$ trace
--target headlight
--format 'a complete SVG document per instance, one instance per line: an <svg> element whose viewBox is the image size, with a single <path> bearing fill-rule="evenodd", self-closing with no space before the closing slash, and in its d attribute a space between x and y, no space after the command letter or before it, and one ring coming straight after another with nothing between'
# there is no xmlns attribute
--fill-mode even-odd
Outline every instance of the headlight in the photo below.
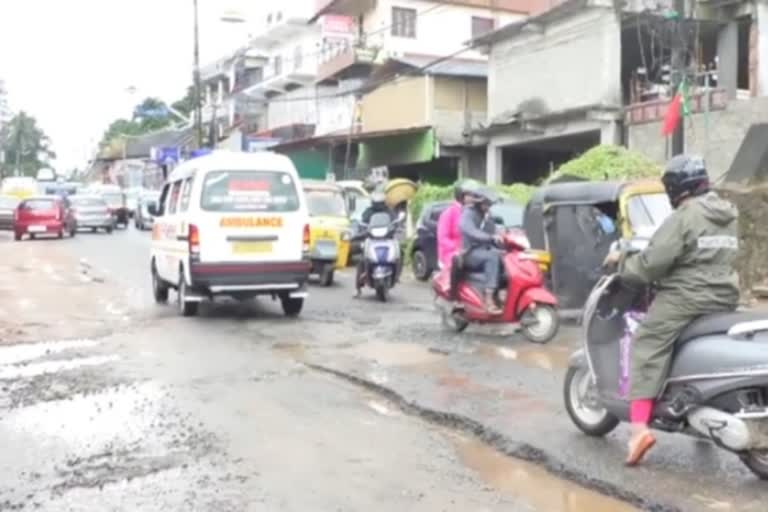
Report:
<svg viewBox="0 0 768 512"><path fill-rule="evenodd" d="M386 227L377 227L372 229L371 228L370 233L373 237L380 238L386 237L388 233L388 228Z"/></svg>

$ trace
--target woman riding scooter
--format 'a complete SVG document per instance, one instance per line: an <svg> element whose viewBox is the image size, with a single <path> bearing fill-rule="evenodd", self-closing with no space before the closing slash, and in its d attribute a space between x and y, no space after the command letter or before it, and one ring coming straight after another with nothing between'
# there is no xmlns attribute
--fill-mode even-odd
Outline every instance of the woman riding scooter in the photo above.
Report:
<svg viewBox="0 0 768 512"><path fill-rule="evenodd" d="M501 252L497 247L503 243L503 238L497 231L496 225L490 214L490 209L495 199L495 194L490 189L482 188L467 192L467 204L462 211L460 222L460 229L462 237L463 263L466 269L481 271L485 274L485 285L484 289L485 307L488 314L495 315L501 314L501 310L495 302L495 296L499 285L501 270Z"/></svg>
<svg viewBox="0 0 768 512"><path fill-rule="evenodd" d="M627 465L636 465L656 442L649 428L654 406L654 400L659 394L669 368L676 341L684 329L696 318L706 314L731 311L737 307L739 298L738 278L734 266L738 248L737 213L733 205L712 193L704 161L701 157L679 155L670 160L661 178L674 211L657 230L644 251L627 259L619 278L626 282L657 283L657 292L647 315L639 327L632 342L630 386L632 435L628 448ZM614 252L607 255L606 264L618 263L621 254Z"/></svg>
<svg viewBox="0 0 768 512"><path fill-rule="evenodd" d="M455 202L444 211L439 217L437 229L438 253L438 261L442 267L449 267L453 257L461 251L462 241L461 232L459 227L462 209L466 203L466 197L469 192L480 188L480 184L474 180L464 180L456 183L454 189Z"/></svg>

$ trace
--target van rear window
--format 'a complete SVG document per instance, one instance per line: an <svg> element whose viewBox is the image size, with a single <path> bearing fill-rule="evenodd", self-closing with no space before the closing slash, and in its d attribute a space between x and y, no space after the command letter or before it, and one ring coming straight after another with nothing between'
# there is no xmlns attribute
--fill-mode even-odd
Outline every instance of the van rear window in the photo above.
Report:
<svg viewBox="0 0 768 512"><path fill-rule="evenodd" d="M285 212L296 211L299 207L299 198L295 182L289 174L283 172L269 171L215 171L207 174L203 185L201 205L202 209L208 211L231 212L251 212L255 211L274 212Z"/></svg>

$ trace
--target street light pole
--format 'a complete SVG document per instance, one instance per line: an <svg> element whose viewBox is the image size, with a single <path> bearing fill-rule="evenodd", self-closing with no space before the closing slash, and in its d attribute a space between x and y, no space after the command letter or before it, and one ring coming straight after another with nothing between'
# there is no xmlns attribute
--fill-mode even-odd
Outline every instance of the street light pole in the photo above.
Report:
<svg viewBox="0 0 768 512"><path fill-rule="evenodd" d="M672 50L671 74L673 90L671 94L675 95L681 92L680 87L685 79L686 73L686 64L685 60L686 52L686 41L684 31L686 22L685 11L685 0L675 0L674 6L677 16L675 23L674 40ZM681 118L675 130L672 135L671 156L675 156L684 153L685 149L685 119L681 112ZM683 101L687 100L684 96Z"/></svg>
<svg viewBox="0 0 768 512"><path fill-rule="evenodd" d="M202 94L200 66L199 41L198 0L193 0L194 16L194 78L195 100L195 124L197 147L201 148L203 143L202 122Z"/></svg>

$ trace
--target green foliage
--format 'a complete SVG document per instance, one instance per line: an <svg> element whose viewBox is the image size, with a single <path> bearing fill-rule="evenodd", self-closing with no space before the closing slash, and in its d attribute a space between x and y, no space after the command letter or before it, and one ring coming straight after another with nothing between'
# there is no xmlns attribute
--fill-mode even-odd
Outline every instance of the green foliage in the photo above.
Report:
<svg viewBox="0 0 768 512"><path fill-rule="evenodd" d="M579 157L562 165L548 181L554 180L565 175L594 181L638 179L645 178L660 177L662 171L661 167L640 153L628 150L620 146L600 145L589 150Z"/></svg>
<svg viewBox="0 0 768 512"><path fill-rule="evenodd" d="M22 110L5 126L0 134L0 150L5 151L5 163L0 165L0 177L11 175L18 169L23 176L36 177L39 170L50 166L50 160L55 159L56 155L50 148L50 139L37 124L37 120Z"/></svg>
<svg viewBox="0 0 768 512"><path fill-rule="evenodd" d="M429 184L425 184L420 186L416 194L409 204L410 212L414 219L418 219L425 205L433 202L446 201L452 200L454 196L454 189L453 185L447 186L438 186ZM511 185L505 185L493 187L504 197L526 204L536 189L536 187L529 185L519 183Z"/></svg>

